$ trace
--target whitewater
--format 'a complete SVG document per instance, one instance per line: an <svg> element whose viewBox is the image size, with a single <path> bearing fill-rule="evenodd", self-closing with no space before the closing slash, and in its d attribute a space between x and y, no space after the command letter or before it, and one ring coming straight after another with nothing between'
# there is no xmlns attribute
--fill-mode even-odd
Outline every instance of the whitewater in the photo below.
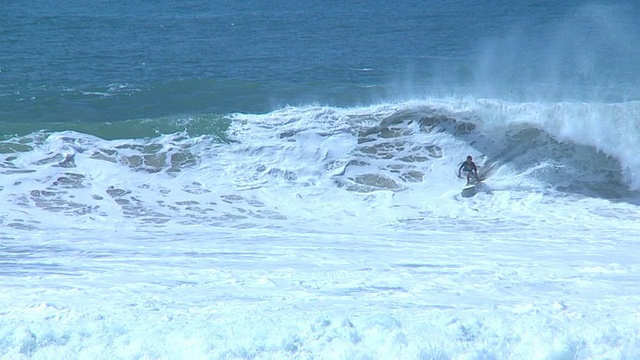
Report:
<svg viewBox="0 0 640 360"><path fill-rule="evenodd" d="M220 132L192 131L201 120L189 117L138 120L129 129L171 127L182 131L111 139L80 131L41 131L5 137L0 146L1 239L0 356L7 359L584 359L635 359L640 357L640 256L638 250L640 224L640 163L637 157L639 103L523 103L495 99L428 98L358 107L288 106L266 113L236 113L208 117ZM471 154L486 179L473 197L461 196L464 181L456 176L459 163Z"/></svg>

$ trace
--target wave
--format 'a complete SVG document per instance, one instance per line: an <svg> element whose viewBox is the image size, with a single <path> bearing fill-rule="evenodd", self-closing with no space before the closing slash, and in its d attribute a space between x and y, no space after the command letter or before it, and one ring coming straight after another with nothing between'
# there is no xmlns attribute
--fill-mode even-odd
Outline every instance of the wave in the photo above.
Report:
<svg viewBox="0 0 640 360"><path fill-rule="evenodd" d="M414 202L429 203L459 189L454 175L460 162L469 154L475 158L490 190L590 197L616 200L635 199L640 182L634 148L640 133L635 115L640 108L640 103L598 104L573 104L511 103L497 100L439 99L383 104L358 108L339 108L318 106L288 107L265 114L210 115L199 118L139 120L112 124L71 124L7 138L0 142L1 198L13 205L13 214L4 217L6 226L29 227L24 219L25 210L37 224L53 213L80 217L75 223L106 217L155 224L174 222L243 227L274 226L274 220L288 219L305 223L312 219L343 219L362 215L363 201L371 215L380 216L376 208L389 205L395 193L411 197ZM65 126L76 126L75 131L61 129Z"/></svg>
<svg viewBox="0 0 640 360"><path fill-rule="evenodd" d="M238 115L234 117L235 127L245 133L257 133L254 124L268 127L266 137L272 136L292 142L297 141L296 136L307 133L311 127L324 139L348 134L356 144L345 150L340 159L328 162L327 169L340 168L339 175L344 176L349 166L352 184L363 183L365 178L373 179L388 189L402 189L407 182L429 180L429 173L450 173L449 168L471 153L482 160L482 168L489 176L505 166L513 176L526 176L556 188L578 190L584 186L605 197L640 187L640 175L634 170L640 166L634 148L640 136L640 128L635 116L640 109L640 102L613 104L575 104L511 103L497 100L450 99L442 100L417 101L353 109L342 109L318 107L290 108L264 115ZM370 168L358 175L357 166ZM249 128L237 124L243 121L248 122ZM329 146L325 152L336 153ZM368 190L375 190L376 186L369 186Z"/></svg>
<svg viewBox="0 0 640 360"><path fill-rule="evenodd" d="M640 133L634 114L640 109L640 103L610 104L524 104L490 100L457 102L453 107L441 103L414 107L399 112L384 120L382 130L392 129L385 125L390 122L401 128L402 124L417 121L420 125L420 131L428 133L446 133L458 141L463 141L471 152L481 157L484 176L490 176L503 166L509 169L509 176L528 178L548 187L607 198L625 196L629 190L637 190L640 185L639 174L634 170L640 166L633 147Z"/></svg>

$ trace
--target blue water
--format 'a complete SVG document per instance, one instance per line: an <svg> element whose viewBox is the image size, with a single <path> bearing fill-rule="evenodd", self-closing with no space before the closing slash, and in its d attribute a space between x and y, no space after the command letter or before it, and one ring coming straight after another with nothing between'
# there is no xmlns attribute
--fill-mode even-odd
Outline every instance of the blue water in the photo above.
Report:
<svg viewBox="0 0 640 360"><path fill-rule="evenodd" d="M0 219L0 358L5 359L639 359L640 235L640 61L640 4L630 1L538 2L489 1L241 1L41 1L0 3ZM484 180L473 193L460 194L465 181L456 176L459 163L471 154Z"/></svg>
<svg viewBox="0 0 640 360"><path fill-rule="evenodd" d="M69 1L62 5L42 1L30 6L7 2L0 8L6 19L0 27L4 47L0 55L0 106L3 122L39 122L118 121L178 114L248 112L266 112L283 106L316 103L339 106L360 105L398 99L450 94L519 99L624 101L637 98L639 31L635 15L640 14L638 4L584 3L517 3L502 1L489 4L470 1L406 1L396 4L381 1L340 3L302 2L255 3L162 1L137 3L114 1Z"/></svg>

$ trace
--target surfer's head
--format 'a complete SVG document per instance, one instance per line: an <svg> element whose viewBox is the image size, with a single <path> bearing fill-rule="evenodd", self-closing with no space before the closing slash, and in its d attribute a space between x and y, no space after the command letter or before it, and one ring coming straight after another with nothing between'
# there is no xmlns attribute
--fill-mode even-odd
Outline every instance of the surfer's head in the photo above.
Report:
<svg viewBox="0 0 640 360"><path fill-rule="evenodd" d="M472 161L472 156L468 155L470 156L467 156L467 159L466 157L467 161Z"/></svg>

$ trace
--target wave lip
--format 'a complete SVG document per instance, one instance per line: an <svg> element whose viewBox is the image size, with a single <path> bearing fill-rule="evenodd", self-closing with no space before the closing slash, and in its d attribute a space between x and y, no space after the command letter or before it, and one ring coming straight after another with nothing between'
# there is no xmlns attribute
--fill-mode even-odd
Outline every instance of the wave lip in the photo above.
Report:
<svg viewBox="0 0 640 360"><path fill-rule="evenodd" d="M626 184L630 190L640 190L640 158L634 148L640 139L640 123L637 118L640 111L640 101L608 104L600 103L560 103L556 104L536 103L513 104L492 100L478 102L478 111L485 115L484 124L490 131L499 131L506 128L506 132L522 140L526 144L533 140L536 146L549 146L546 152L540 148L539 153L540 162L548 161L562 167L571 166L583 172L577 181L599 183L603 185L613 185ZM533 127L530 131L541 131L546 133L546 138L531 139L521 132L528 126ZM604 174L598 170L617 169L618 174Z"/></svg>

